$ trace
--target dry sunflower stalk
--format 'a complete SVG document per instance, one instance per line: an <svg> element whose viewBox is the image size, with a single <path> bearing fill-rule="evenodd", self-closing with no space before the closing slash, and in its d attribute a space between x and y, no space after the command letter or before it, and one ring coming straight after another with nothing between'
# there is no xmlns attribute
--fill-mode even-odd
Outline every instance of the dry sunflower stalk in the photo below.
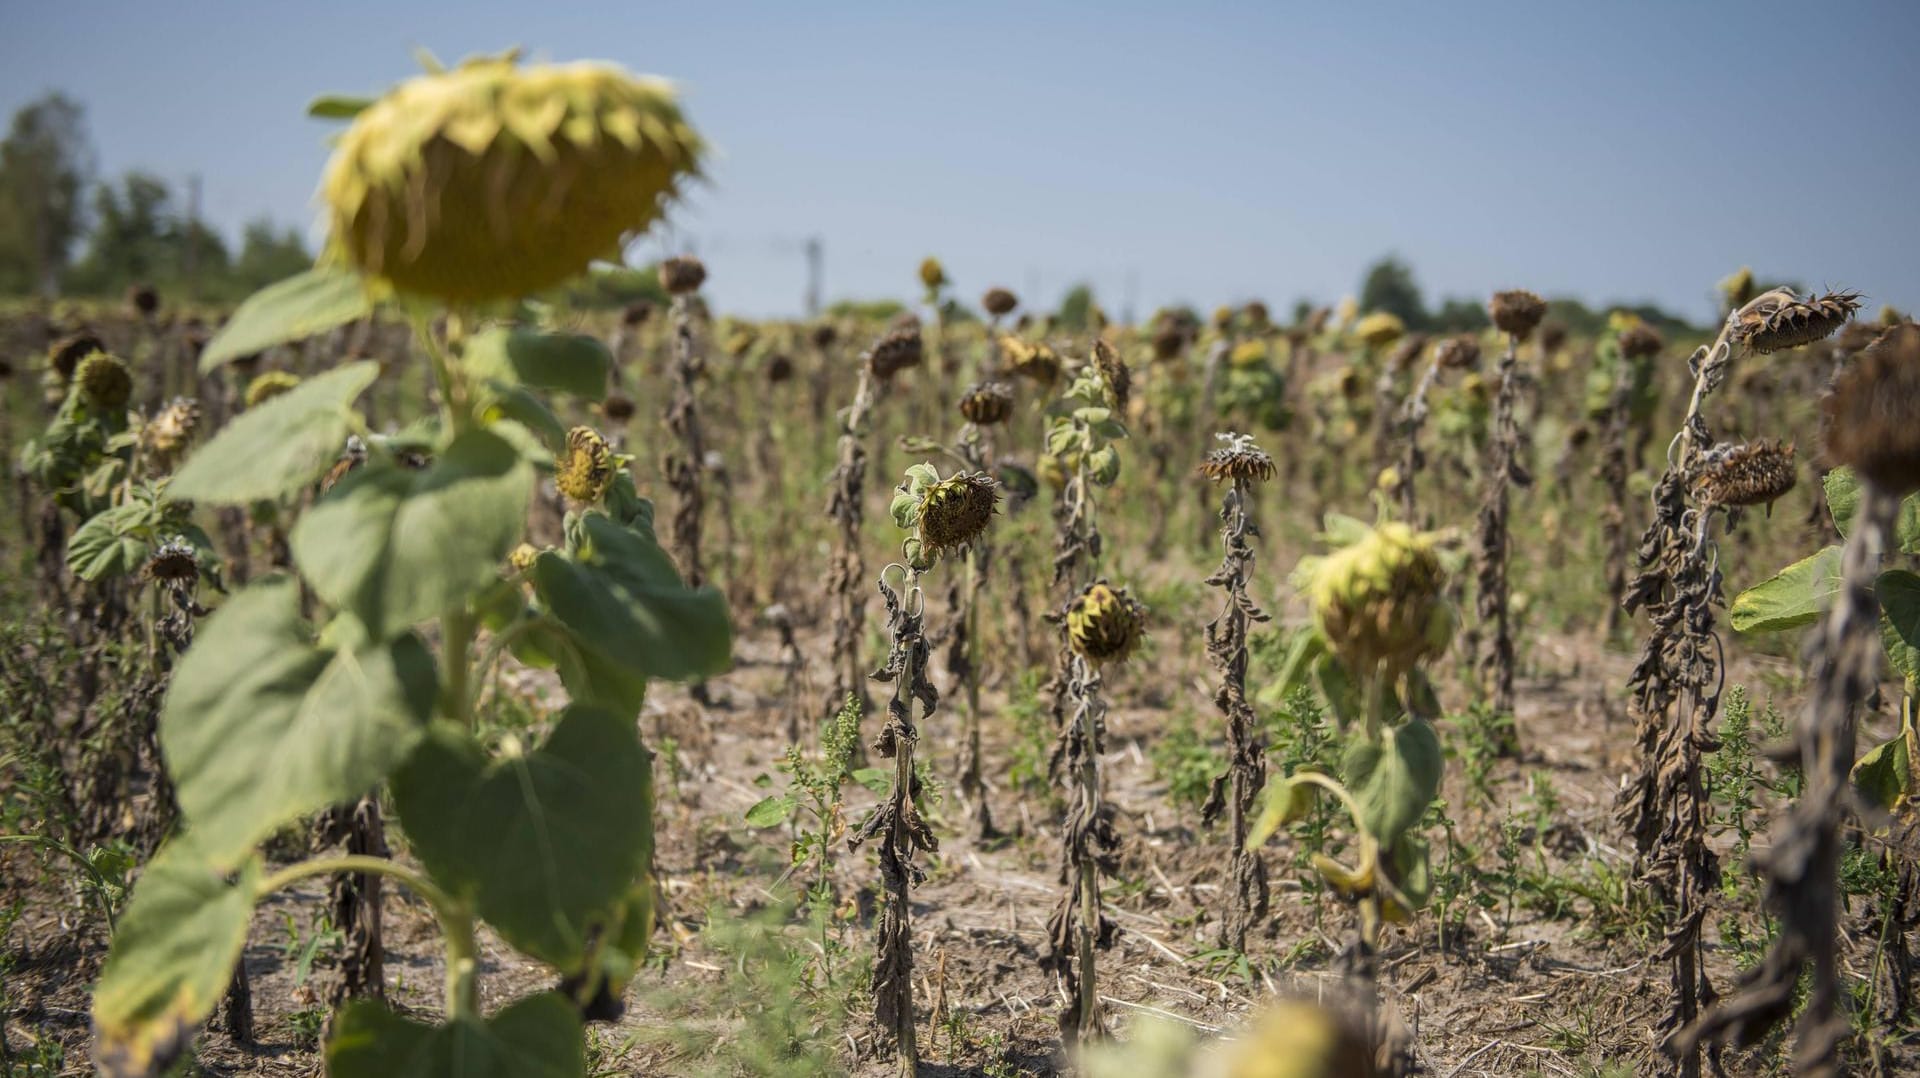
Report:
<svg viewBox="0 0 1920 1078"><path fill-rule="evenodd" d="M1786 347L1815 320L1833 333L1858 304L1849 294L1837 294L1801 304L1784 288L1756 297L1729 315L1715 341L1697 350L1688 362L1695 381L1684 422L1668 451L1669 465L1653 492L1654 515L1639 548L1640 570L1623 601L1627 611L1647 610L1651 629L1629 681L1638 722L1639 767L1620 791L1615 815L1635 840L1640 878L1653 888L1670 920L1658 958L1670 963L1672 995L1658 1027L1679 1074L1691 1078L1700 1073L1702 1037L1695 1025L1717 995L1701 956L1701 934L1710 896L1719 879L1718 857L1710 849L1704 755L1718 747L1714 731L1723 679L1722 646L1715 630L1715 608L1723 603L1722 581L1710 536L1715 510L1738 511L1730 498L1744 501L1791 485L1791 464L1782 478L1782 446L1718 447L1702 414L1704 401L1726 380L1737 347L1750 354Z"/></svg>
<svg viewBox="0 0 1920 1078"><path fill-rule="evenodd" d="M1248 934L1267 911L1268 891L1265 864L1258 849L1246 843L1255 802L1266 781L1265 750L1257 716L1246 695L1249 626L1271 620L1256 606L1247 591L1256 556L1250 538L1259 535L1247 504L1254 484L1271 480L1277 471L1272 459L1247 436L1229 433L1216 436L1227 444L1209 454L1200 471L1214 483L1225 485L1220 512L1223 555L1219 569L1204 582L1223 591L1223 610L1206 627L1207 652L1222 676L1214 700L1226 720L1228 770L1214 780L1202 817L1209 824L1228 811L1233 839L1230 907L1220 926L1219 946L1244 954Z"/></svg>

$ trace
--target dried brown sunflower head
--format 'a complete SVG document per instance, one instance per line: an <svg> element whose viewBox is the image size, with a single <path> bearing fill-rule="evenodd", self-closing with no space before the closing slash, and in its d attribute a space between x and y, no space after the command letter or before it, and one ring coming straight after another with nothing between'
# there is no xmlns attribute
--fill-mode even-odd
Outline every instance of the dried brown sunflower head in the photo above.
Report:
<svg viewBox="0 0 1920 1078"><path fill-rule="evenodd" d="M1543 323L1540 329L1540 342L1543 352L1549 354L1558 352L1564 345L1568 336L1568 328L1564 323L1557 321L1549 321Z"/></svg>
<svg viewBox="0 0 1920 1078"><path fill-rule="evenodd" d="M184 447L193 435L200 417L200 407L193 398L175 397L144 428L142 436L149 449L164 458L170 457Z"/></svg>
<svg viewBox="0 0 1920 1078"><path fill-rule="evenodd" d="M150 317L159 309L160 299L158 292L151 285L141 284L128 285L125 296L128 309L139 317Z"/></svg>
<svg viewBox="0 0 1920 1078"><path fill-rule="evenodd" d="M1018 299L1012 291L1001 287L992 287L985 292L982 299L982 305L988 314L996 318L1002 317L1012 312L1018 305Z"/></svg>
<svg viewBox="0 0 1920 1078"><path fill-rule="evenodd" d="M1017 374L1027 378L1044 387L1051 387L1058 380L1061 369L1060 359L1052 348L1043 343L1031 342L1019 337L1007 336L1001 339L1001 347L1008 360L1009 367Z"/></svg>
<svg viewBox="0 0 1920 1078"><path fill-rule="evenodd" d="M1777 440L1760 440L1748 443L1716 447L1703 456L1693 483L1696 494L1702 503L1730 508L1769 504L1790 491L1797 482L1794 444Z"/></svg>
<svg viewBox="0 0 1920 1078"><path fill-rule="evenodd" d="M196 550L182 538L174 537L162 543L153 553L143 567L143 573L148 579L158 582L179 584L195 581L199 572L199 559Z"/></svg>
<svg viewBox="0 0 1920 1078"><path fill-rule="evenodd" d="M962 472L926 487L917 509L917 533L924 551L930 556L971 545L983 535L997 510L999 486L988 474Z"/></svg>
<svg viewBox="0 0 1920 1078"><path fill-rule="evenodd" d="M1251 332L1261 332L1272 327L1270 310L1264 302L1257 300L1247 302L1242 308L1241 314Z"/></svg>
<svg viewBox="0 0 1920 1078"><path fill-rule="evenodd" d="M919 366L924 359L923 342L918 321L895 328L882 336L872 347L868 356L869 369L880 381L888 381L898 371Z"/></svg>
<svg viewBox="0 0 1920 1078"><path fill-rule="evenodd" d="M1155 361L1168 362L1178 358L1186 347L1188 337L1178 327L1164 323L1155 333L1152 342L1152 350Z"/></svg>
<svg viewBox="0 0 1920 1078"><path fill-rule="evenodd" d="M958 405L960 412L967 421L983 427L1003 423L1011 414L1014 404L1013 388L1005 382L987 381L974 385L963 394Z"/></svg>
<svg viewBox="0 0 1920 1078"><path fill-rule="evenodd" d="M1662 335L1650 325L1636 320L1618 335L1618 343L1622 354L1629 359L1651 358L1657 356L1664 347L1664 341Z"/></svg>
<svg viewBox="0 0 1920 1078"><path fill-rule="evenodd" d="M1861 305L1858 293L1849 291L1832 292L1806 300L1799 299L1791 289L1781 287L1762 294L1741 307L1734 316L1733 338L1750 353L1767 354L1811 343L1832 335L1850 320Z"/></svg>
<svg viewBox="0 0 1920 1078"><path fill-rule="evenodd" d="M650 318L653 310L653 304L646 300L642 299L630 302L623 308L621 320L622 324L630 328L642 325Z"/></svg>
<svg viewBox="0 0 1920 1078"><path fill-rule="evenodd" d="M1116 349L1103 338L1095 338L1093 346L1093 363L1104 383L1112 406L1116 411L1124 413L1127 409L1131 394L1131 373Z"/></svg>
<svg viewBox="0 0 1920 1078"><path fill-rule="evenodd" d="M1397 372L1405 372L1415 364L1428 343L1429 339L1427 335L1422 333L1413 333L1402 339L1388 358L1388 368Z"/></svg>
<svg viewBox="0 0 1920 1078"><path fill-rule="evenodd" d="M623 425L632 418L636 410L635 402L623 393L608 393L601 403L600 410L603 416L612 424Z"/></svg>
<svg viewBox="0 0 1920 1078"><path fill-rule="evenodd" d="M765 376L767 381L772 384L780 384L788 381L792 378L794 371L794 362L785 352L772 354L768 359L765 368Z"/></svg>
<svg viewBox="0 0 1920 1078"><path fill-rule="evenodd" d="M88 403L108 411L124 409L131 397L133 389L132 377L122 361L104 352L96 352L81 361L74 375L74 381Z"/></svg>
<svg viewBox="0 0 1920 1078"><path fill-rule="evenodd" d="M1460 370L1475 368L1479 363L1481 352L1478 340L1470 335L1460 335L1441 341L1436 347L1433 360L1442 368Z"/></svg>
<svg viewBox="0 0 1920 1078"><path fill-rule="evenodd" d="M555 483L560 492L574 503L585 505L597 504L604 496L614 475L613 455L610 446L598 432L589 427L579 426L569 430L565 451L556 467Z"/></svg>
<svg viewBox="0 0 1920 1078"><path fill-rule="evenodd" d="M671 295L687 295L698 291L706 281L707 273L702 261L692 256L680 256L666 258L658 265L661 287Z"/></svg>
<svg viewBox="0 0 1920 1078"><path fill-rule="evenodd" d="M814 347L824 350L834 345L838 338L838 331L833 324L824 322L815 325L810 332L809 338Z"/></svg>
<svg viewBox="0 0 1920 1078"><path fill-rule="evenodd" d="M1249 482L1270 480L1275 475L1276 469L1273 459L1255 444L1251 436L1230 433L1215 435L1227 445L1209 452L1200 467L1200 472L1215 483L1226 481Z"/></svg>
<svg viewBox="0 0 1920 1078"><path fill-rule="evenodd" d="M1861 477L1887 493L1903 495L1920 489L1920 326L1910 323L1888 330L1842 369L1822 403L1825 452L1831 463L1850 467Z"/></svg>
<svg viewBox="0 0 1920 1078"><path fill-rule="evenodd" d="M94 353L104 351L104 344L97 335L83 331L57 339L49 349L48 358L50 366L62 382L70 382L82 359Z"/></svg>
<svg viewBox="0 0 1920 1078"><path fill-rule="evenodd" d="M1097 666L1124 661L1135 649L1145 634L1147 608L1131 597L1124 588L1116 588L1101 580L1089 585L1069 603L1066 615L1066 628L1072 650Z"/></svg>
<svg viewBox="0 0 1920 1078"><path fill-rule="evenodd" d="M1521 290L1495 292L1489 304L1489 313L1496 328L1518 340L1526 340L1540 324L1546 314L1547 304L1541 297L1531 291Z"/></svg>

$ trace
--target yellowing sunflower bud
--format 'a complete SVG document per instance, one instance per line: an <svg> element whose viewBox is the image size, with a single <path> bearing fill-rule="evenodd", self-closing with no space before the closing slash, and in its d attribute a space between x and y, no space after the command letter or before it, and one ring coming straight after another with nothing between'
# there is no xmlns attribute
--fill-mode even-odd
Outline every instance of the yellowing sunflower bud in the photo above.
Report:
<svg viewBox="0 0 1920 1078"><path fill-rule="evenodd" d="M1314 569L1306 586L1318 626L1340 658L1358 672L1372 671L1376 664L1385 664L1389 672L1400 672L1443 651L1451 639L1455 620L1444 596L1446 576L1438 555L1436 535L1416 532L1404 523L1389 522L1372 529L1360 540L1325 557Z"/></svg>
<svg viewBox="0 0 1920 1078"><path fill-rule="evenodd" d="M1225 1078L1368 1078L1375 1073L1367 1037L1357 1023L1345 1021L1327 1008L1304 1001L1289 1001L1274 1005L1260 1018L1248 1036L1235 1042L1228 1050L1221 1072Z"/></svg>
<svg viewBox="0 0 1920 1078"><path fill-rule="evenodd" d="M1076 653L1096 665L1123 661L1130 655L1144 635L1146 608L1128 594L1124 588L1114 588L1102 581L1090 585L1068 605L1066 626L1071 647Z"/></svg>
<svg viewBox="0 0 1920 1078"><path fill-rule="evenodd" d="M540 553L539 549L528 543L522 542L509 555L509 564L516 573L525 573L531 570Z"/></svg>
<svg viewBox="0 0 1920 1078"><path fill-rule="evenodd" d="M1355 324L1353 332L1368 347L1378 349L1390 346L1405 334L1405 326L1401 319L1390 312L1376 311L1365 316Z"/></svg>
<svg viewBox="0 0 1920 1078"><path fill-rule="evenodd" d="M103 352L95 352L80 362L75 375L75 384L89 404L108 412L124 410L131 396L133 388L132 378L125 365L117 358Z"/></svg>
<svg viewBox="0 0 1920 1078"><path fill-rule="evenodd" d="M922 261L918 268L918 276L925 288L931 292L942 288L948 281L942 265L937 258L929 256Z"/></svg>
<svg viewBox="0 0 1920 1078"><path fill-rule="evenodd" d="M579 425L568 432L566 450L556 468L555 483L560 492L574 503L585 505L597 504L604 496L614 474L611 450L604 438L591 428Z"/></svg>
<svg viewBox="0 0 1920 1078"><path fill-rule="evenodd" d="M1233 347L1228 357L1230 365L1236 368L1247 368L1258 367L1266 362L1269 354L1266 342L1257 338L1242 341Z"/></svg>
<svg viewBox="0 0 1920 1078"><path fill-rule="evenodd" d="M330 255L403 292L458 302L513 299L556 285L584 271L592 260L616 254L625 238L653 224L688 176L697 175L704 144L683 117L673 88L659 80L637 78L611 65L583 64L518 67L513 53L410 79L359 113L337 144L322 185L331 220Z"/></svg>

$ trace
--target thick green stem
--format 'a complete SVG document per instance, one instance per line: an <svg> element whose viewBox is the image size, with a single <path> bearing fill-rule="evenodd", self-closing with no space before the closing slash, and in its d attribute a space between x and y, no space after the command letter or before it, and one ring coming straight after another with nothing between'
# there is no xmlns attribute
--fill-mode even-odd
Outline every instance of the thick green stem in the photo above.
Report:
<svg viewBox="0 0 1920 1078"><path fill-rule="evenodd" d="M475 918L471 910L454 900L422 873L388 859L363 855L343 855L297 863L267 877L257 887L256 900L307 878L349 873L385 876L397 880L426 901L442 931L445 942L446 987L445 1006L450 1020L477 1017Z"/></svg>

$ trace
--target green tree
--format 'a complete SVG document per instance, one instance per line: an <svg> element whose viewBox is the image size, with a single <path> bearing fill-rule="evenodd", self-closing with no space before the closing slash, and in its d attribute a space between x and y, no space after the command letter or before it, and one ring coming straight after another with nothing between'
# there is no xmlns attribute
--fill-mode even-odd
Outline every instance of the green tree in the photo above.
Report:
<svg viewBox="0 0 1920 1078"><path fill-rule="evenodd" d="M1097 305L1091 285L1081 283L1073 286L1063 297L1057 316L1060 327L1072 333L1089 328L1092 313Z"/></svg>
<svg viewBox="0 0 1920 1078"><path fill-rule="evenodd" d="M217 298L243 291L230 286L231 257L223 239L202 222L186 220L175 211L171 190L162 179L137 170L123 175L117 185L100 184L94 198L94 227L89 236L86 252L71 274L70 285L77 292L107 296L118 294L131 284L148 284L165 291L190 291ZM193 270L193 281L186 280L189 264Z"/></svg>
<svg viewBox="0 0 1920 1078"><path fill-rule="evenodd" d="M244 227L240 253L232 265L230 289L237 295L250 294L265 286L310 269L314 261L299 231L291 226L278 231L271 221L263 218L249 223Z"/></svg>
<svg viewBox="0 0 1920 1078"><path fill-rule="evenodd" d="M1430 321L1420 289L1409 266L1395 256L1390 255L1371 265L1364 277L1359 297L1359 307L1362 312L1384 311L1397 315L1409 330L1428 329Z"/></svg>
<svg viewBox="0 0 1920 1078"><path fill-rule="evenodd" d="M82 106L55 92L16 111L7 137L0 145L0 290L16 293L31 290L54 295L84 221L83 195L93 175L93 153L86 134Z"/></svg>
<svg viewBox="0 0 1920 1078"><path fill-rule="evenodd" d="M1441 332L1477 332L1490 326L1490 318L1484 301L1450 297L1445 299L1431 320L1430 329Z"/></svg>

